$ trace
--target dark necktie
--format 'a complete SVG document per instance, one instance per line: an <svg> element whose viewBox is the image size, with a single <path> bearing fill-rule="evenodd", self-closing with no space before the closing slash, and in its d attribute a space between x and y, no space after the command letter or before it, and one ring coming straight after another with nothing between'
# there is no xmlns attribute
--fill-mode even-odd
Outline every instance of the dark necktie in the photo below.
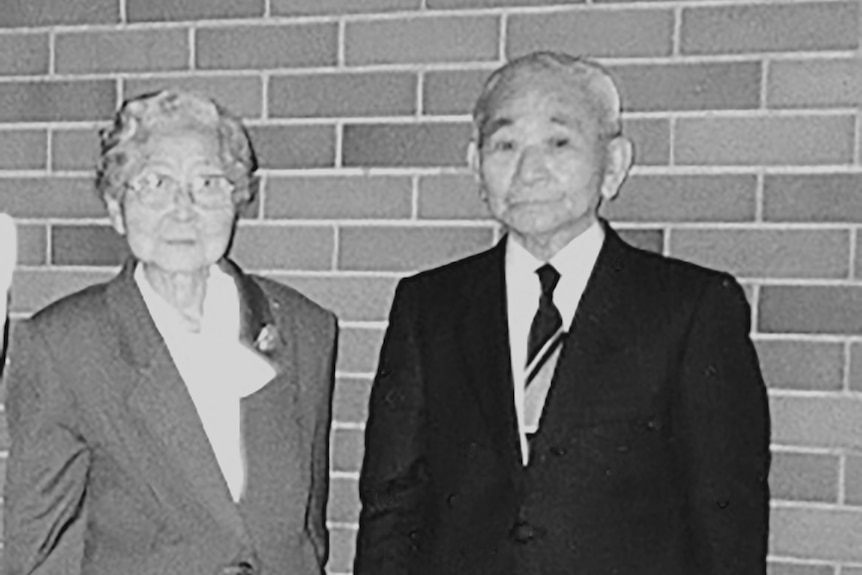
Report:
<svg viewBox="0 0 862 575"><path fill-rule="evenodd" d="M545 264L537 270L541 286L541 292L538 309L532 322L528 338L528 345L527 366L531 365L544 346L556 333L562 325L562 316L553 302L553 292L560 278L559 272L549 264Z"/></svg>

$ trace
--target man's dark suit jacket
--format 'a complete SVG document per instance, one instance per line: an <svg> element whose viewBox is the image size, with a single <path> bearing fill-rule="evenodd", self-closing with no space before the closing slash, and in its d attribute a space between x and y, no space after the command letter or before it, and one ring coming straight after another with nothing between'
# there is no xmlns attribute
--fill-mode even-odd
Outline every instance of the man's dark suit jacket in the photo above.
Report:
<svg viewBox="0 0 862 575"><path fill-rule="evenodd" d="M193 403L133 279L133 262L129 262L116 279L88 288L51 305L20 325L11 344L7 410L12 444L6 486L4 566L6 575L38 574L135 575L321 574L328 554L325 515L328 486L328 441L336 327L335 317L284 285L242 273L228 261L222 266L237 280L242 308L242 339L251 344L264 331L267 352L279 375L241 402L243 443L246 460L246 489L239 503L233 502ZM213 380L213 386L231 383Z"/></svg>
<svg viewBox="0 0 862 575"><path fill-rule="evenodd" d="M768 520L769 419L765 388L749 336L750 312L743 292L731 276L632 248L606 226L606 239L565 341L526 469L521 462L511 374L504 279L505 241L490 251L402 281L396 292L371 398L364 463L360 480L361 510L355 575L752 575L765 573Z"/></svg>

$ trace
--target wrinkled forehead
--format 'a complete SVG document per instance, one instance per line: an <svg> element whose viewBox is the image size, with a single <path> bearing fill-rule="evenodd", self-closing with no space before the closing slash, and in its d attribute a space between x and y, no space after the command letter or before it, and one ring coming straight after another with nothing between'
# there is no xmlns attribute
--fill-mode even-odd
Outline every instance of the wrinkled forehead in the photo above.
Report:
<svg viewBox="0 0 862 575"><path fill-rule="evenodd" d="M599 124L602 114L602 101L590 88L586 79L559 71L541 70L527 70L500 79L485 96L484 109L477 119L480 123L481 136L486 137L501 127L514 123L520 118L532 114L545 114L548 120L561 123Z"/></svg>

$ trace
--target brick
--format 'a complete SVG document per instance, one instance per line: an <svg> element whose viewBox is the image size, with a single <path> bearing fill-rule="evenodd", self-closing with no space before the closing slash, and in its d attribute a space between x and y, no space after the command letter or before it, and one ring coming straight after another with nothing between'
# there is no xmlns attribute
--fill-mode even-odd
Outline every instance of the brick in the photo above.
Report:
<svg viewBox="0 0 862 575"><path fill-rule="evenodd" d="M328 226L263 226L239 225L232 245L231 256L242 266L247 269L314 270L327 270L332 268L334 237L334 229Z"/></svg>
<svg viewBox="0 0 862 575"><path fill-rule="evenodd" d="M56 129L52 132L51 165L54 170L66 171L77 170L93 170L97 164L100 153L100 143L99 130L95 128L76 129Z"/></svg>
<svg viewBox="0 0 862 575"><path fill-rule="evenodd" d="M586 0L426 0L426 7L429 9L459 9L482 8L505 7L516 7L539 6L570 4L582 4Z"/></svg>
<svg viewBox="0 0 862 575"><path fill-rule="evenodd" d="M309 177L273 177L267 179L265 190L264 217L270 218L321 219L377 219L410 218L412 210L412 182L409 177L375 176L313 176Z"/></svg>
<svg viewBox="0 0 862 575"><path fill-rule="evenodd" d="M665 119L623 119L623 133L633 142L635 153L635 164L640 165L667 165L670 161L670 137L671 133L670 122Z"/></svg>
<svg viewBox="0 0 862 575"><path fill-rule="evenodd" d="M270 0L272 14L276 16L287 16L333 14L340 15L362 13L419 10L422 4L422 0L364 0L360 3L353 0Z"/></svg>
<svg viewBox="0 0 862 575"><path fill-rule="evenodd" d="M664 233L662 230L640 229L633 229L615 228L624 241L635 247L648 251L659 254L663 253L664 239Z"/></svg>
<svg viewBox="0 0 862 575"><path fill-rule="evenodd" d="M43 225L17 224L18 258L17 260L19 265L29 266L34 265L41 265L45 263L47 259L47 240L48 234L46 226Z"/></svg>
<svg viewBox="0 0 862 575"><path fill-rule="evenodd" d="M423 113L431 115L449 115L472 114L473 107L491 70L480 69L478 70L462 70L430 71L425 73L423 88Z"/></svg>
<svg viewBox="0 0 862 575"><path fill-rule="evenodd" d="M335 429L331 435L331 467L332 471L341 472L357 472L361 469L362 458L364 454L364 435L362 430L354 429Z"/></svg>
<svg viewBox="0 0 862 575"><path fill-rule="evenodd" d="M862 456L856 455L847 455L845 466L845 502L852 505L862 505Z"/></svg>
<svg viewBox="0 0 862 575"><path fill-rule="evenodd" d="M767 575L834 575L834 570L832 566L821 564L809 564L776 562L770 561L767 565Z"/></svg>
<svg viewBox="0 0 862 575"><path fill-rule="evenodd" d="M849 232L844 230L782 230L750 229L710 230L681 229L672 231L670 249L673 256L688 260L709 267L725 270L742 277L772 278L845 278L849 277L850 241Z"/></svg>
<svg viewBox="0 0 862 575"><path fill-rule="evenodd" d="M745 6L700 7L683 9L682 16L680 48L683 54L697 54L856 49L858 45L858 5L854 2L813 2L809 3Z"/></svg>
<svg viewBox="0 0 862 575"><path fill-rule="evenodd" d="M624 107L628 111L701 110L752 109L760 107L761 64L752 62L731 63L633 65L612 67L611 72L616 78Z"/></svg>
<svg viewBox="0 0 862 575"><path fill-rule="evenodd" d="M353 567L353 561L355 553L355 546L357 534L355 526L347 527L336 526L338 527L330 527L329 535L330 537L330 552L329 559L327 563L327 573L333 574L350 573Z"/></svg>
<svg viewBox="0 0 862 575"><path fill-rule="evenodd" d="M6 419L5 417L0 417L0 449L7 451L10 446L10 439Z"/></svg>
<svg viewBox="0 0 862 575"><path fill-rule="evenodd" d="M854 391L862 391L862 343L857 342L853 342L850 347L850 358L849 377L848 377L850 389Z"/></svg>
<svg viewBox="0 0 862 575"><path fill-rule="evenodd" d="M424 176L419 179L418 192L418 216L423 219L469 219L486 220L491 218L485 203L480 199L479 184L473 175L440 174L442 175Z"/></svg>
<svg viewBox="0 0 862 575"><path fill-rule="evenodd" d="M763 204L763 220L768 221L813 222L839 222L856 223L862 220L862 195L858 194L862 186L862 173L836 173L830 174L768 175L764 178Z"/></svg>
<svg viewBox="0 0 862 575"><path fill-rule="evenodd" d="M295 125L285 126L270 125L249 127L249 131L257 156L260 167L267 169L288 169L333 167L335 162L335 127L326 125Z"/></svg>
<svg viewBox="0 0 862 575"><path fill-rule="evenodd" d="M201 69L260 69L323 66L334 66L337 62L338 29L336 23L316 23L311 24L276 26L250 26L199 28L196 35L196 66Z"/></svg>
<svg viewBox="0 0 862 575"><path fill-rule="evenodd" d="M862 59L789 61L775 61L770 63L767 85L767 106L777 108L786 108L859 106L862 102Z"/></svg>
<svg viewBox="0 0 862 575"><path fill-rule="evenodd" d="M265 0L185 0L181 2L174 0L126 0L126 17L129 22L156 22L213 19L248 18L260 17L264 16Z"/></svg>
<svg viewBox="0 0 862 575"><path fill-rule="evenodd" d="M770 524L770 551L773 555L780 556L833 561L862 561L862 512L856 510L794 507L773 509Z"/></svg>
<svg viewBox="0 0 862 575"><path fill-rule="evenodd" d="M374 167L399 167L466 166L466 150L472 127L469 123L427 123L387 124L348 124L343 127L342 160L343 166Z"/></svg>
<svg viewBox="0 0 862 575"><path fill-rule="evenodd" d="M838 501L839 470L839 457L833 455L786 452L774 452L772 458L769 481L772 498L776 500L808 501L817 502L830 502L834 503Z"/></svg>
<svg viewBox="0 0 862 575"><path fill-rule="evenodd" d="M660 222L736 222L753 221L755 216L757 179L754 175L631 175L625 183L619 194L613 201L602 203L602 214L615 221Z"/></svg>
<svg viewBox="0 0 862 575"><path fill-rule="evenodd" d="M49 38L47 33L17 33L0 33L0 75L31 75L48 73L49 61Z"/></svg>
<svg viewBox="0 0 862 575"><path fill-rule="evenodd" d="M567 52L573 54L589 54L592 58L611 57L636 57L669 56L672 50L673 14L671 10L644 10L544 12L539 14L513 15L508 20L506 55L510 59L537 50L550 50Z"/></svg>
<svg viewBox="0 0 862 575"><path fill-rule="evenodd" d="M339 332L338 351L337 363L336 367L339 372L347 372L353 374L365 374L371 376L375 371L384 334L384 330L379 328L342 327Z"/></svg>
<svg viewBox="0 0 862 575"><path fill-rule="evenodd" d="M112 227L101 225L54 225L51 230L51 262L56 265L103 266L118 266L127 258L130 253L126 239L115 232Z"/></svg>
<svg viewBox="0 0 862 575"><path fill-rule="evenodd" d="M368 416L368 403L372 382L372 378L339 378L335 389L334 402L334 420L339 423L364 424Z"/></svg>
<svg viewBox="0 0 862 575"><path fill-rule="evenodd" d="M343 321L383 321L387 319L397 279L393 277L378 277L363 275L351 275L343 274L322 276L286 274L276 274L271 277L293 287L321 305L333 311Z"/></svg>
<svg viewBox="0 0 862 575"><path fill-rule="evenodd" d="M862 251L859 250L862 249L862 236L857 231L856 239L856 243L854 269L854 277L858 279L858 278L862 278Z"/></svg>
<svg viewBox="0 0 862 575"><path fill-rule="evenodd" d="M46 168L47 152L47 134L45 130L26 129L28 130L0 130L0 169L7 170L34 170Z"/></svg>
<svg viewBox="0 0 862 575"><path fill-rule="evenodd" d="M828 285L814 286L771 286L767 285L760 288L759 331L766 333L787 333L842 334L855 335L862 332L862 286L832 286Z"/></svg>
<svg viewBox="0 0 862 575"><path fill-rule="evenodd" d="M193 76L150 76L142 78L128 78L123 80L123 93L125 98L172 88L196 92L213 98L232 113L242 118L258 118L262 117L263 85L261 78L256 76L223 76L197 75Z"/></svg>
<svg viewBox="0 0 862 575"><path fill-rule="evenodd" d="M495 61L498 57L499 31L499 18L489 16L471 17L430 17L410 19L391 19L375 21L348 22L345 31L345 59L348 65L483 61Z"/></svg>
<svg viewBox="0 0 862 575"><path fill-rule="evenodd" d="M791 117L764 117L679 119L676 124L675 140L676 144L675 153L677 164L736 165L804 165L852 163L854 143L854 120L852 116L825 116L817 117L795 116Z"/></svg>
<svg viewBox="0 0 862 575"><path fill-rule="evenodd" d="M187 69L189 64L188 32L184 29L173 28L164 30L149 29L145 30L134 30L58 33L55 40L55 68L58 73L86 73L133 72Z"/></svg>
<svg viewBox="0 0 862 575"><path fill-rule="evenodd" d="M769 402L772 421L773 444L804 447L859 449L862 445L862 400L843 396L823 397L789 397L772 397Z"/></svg>
<svg viewBox="0 0 862 575"><path fill-rule="evenodd" d="M106 212L94 189L92 178L47 177L41 178L16 178L0 178L0 204L7 213L18 218L88 218L105 216Z"/></svg>
<svg viewBox="0 0 862 575"><path fill-rule="evenodd" d="M303 117L386 116L413 115L416 110L417 77L414 73L398 72L394 73L352 73L275 76L271 78L268 92L270 117Z"/></svg>
<svg viewBox="0 0 862 575"><path fill-rule="evenodd" d="M65 25L88 24L107 24L119 22L119 2L115 0L4 0L3 8L0 12L0 27L36 27L60 24Z"/></svg>
<svg viewBox="0 0 862 575"><path fill-rule="evenodd" d="M358 480L351 478L345 478L337 477L330 480L329 498L327 508L327 517L330 522L343 523L357 523L359 512Z"/></svg>
<svg viewBox="0 0 862 575"><path fill-rule="evenodd" d="M44 122L100 120L110 118L113 114L116 103L116 88L114 80L87 80L85 81L52 81L0 83L0 122Z"/></svg>
<svg viewBox="0 0 862 575"><path fill-rule="evenodd" d="M372 270L411 271L435 267L491 247L494 231L489 227L342 227L339 239L338 269L368 271Z"/></svg>
<svg viewBox="0 0 862 575"><path fill-rule="evenodd" d="M755 341L757 353L764 378L769 388L803 391L839 391L843 388L845 358L844 345L838 342L830 342L778 339L760 340Z"/></svg>
<svg viewBox="0 0 862 575"><path fill-rule="evenodd" d="M30 314L44 307L53 301L96 283L106 281L116 274L112 271L62 271L49 268L31 270L23 269L16 270L13 279L11 312Z"/></svg>

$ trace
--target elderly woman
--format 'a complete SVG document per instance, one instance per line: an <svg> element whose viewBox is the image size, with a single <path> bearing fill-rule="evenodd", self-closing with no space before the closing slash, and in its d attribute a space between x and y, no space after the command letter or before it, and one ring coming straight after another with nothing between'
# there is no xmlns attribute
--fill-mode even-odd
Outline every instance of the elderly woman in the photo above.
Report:
<svg viewBox="0 0 862 575"><path fill-rule="evenodd" d="M247 134L239 122L211 100L189 93L166 91L130 100L118 111L113 127L103 132L97 184L114 228L127 239L132 255L116 278L55 302L21 324L12 341L7 407L11 441L5 501L5 574L320 574L327 558L328 441L336 332L336 318L288 287L244 272L225 257L241 205L250 200L255 159Z"/></svg>

